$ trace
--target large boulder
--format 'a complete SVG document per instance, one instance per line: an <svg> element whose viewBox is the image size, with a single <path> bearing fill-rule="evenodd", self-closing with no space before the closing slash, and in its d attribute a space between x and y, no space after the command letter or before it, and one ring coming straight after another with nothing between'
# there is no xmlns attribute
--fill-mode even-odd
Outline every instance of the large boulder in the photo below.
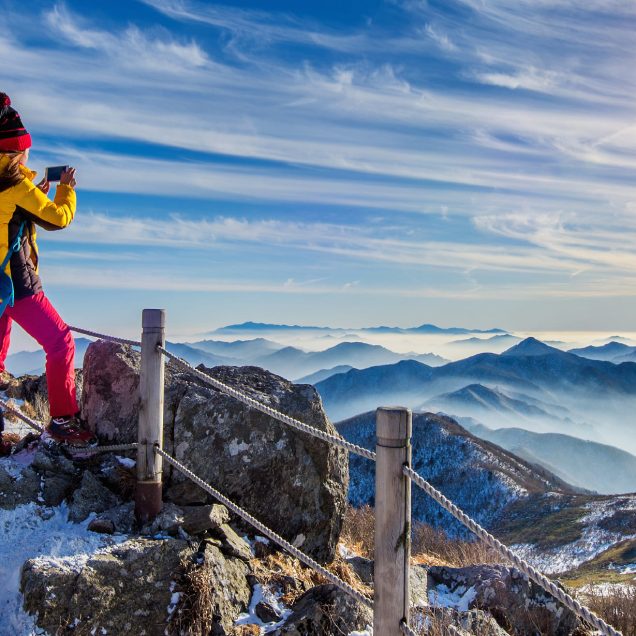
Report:
<svg viewBox="0 0 636 636"><path fill-rule="evenodd" d="M345 509L348 484L348 465L346 452L311 436L297 431L258 411L249 408L197 378L167 365L164 410L164 447L198 475L274 530L321 562L333 560ZM133 441L136 437L139 408L138 390L139 354L127 346L98 342L88 348L85 358L82 413L100 437L117 442ZM258 400L324 431L335 433L335 429L326 417L319 396L310 385L297 385L257 367L217 367L213 369L198 368ZM179 505L202 503L210 499L201 489L182 475L163 464L167 498Z"/></svg>
<svg viewBox="0 0 636 636"><path fill-rule="evenodd" d="M140 355L130 347L106 341L97 341L88 346L84 359L83 375L84 387L81 400L81 411L89 426L101 438L117 443L125 443L137 441L137 425L140 403L139 386Z"/></svg>
<svg viewBox="0 0 636 636"><path fill-rule="evenodd" d="M175 618L184 627L196 617L187 613L188 605L198 593L203 593L209 610L214 634L230 634L235 618L247 607L251 591L247 582L248 566L241 560L226 556L216 546L206 546L202 556L185 541L173 539L153 540L137 538L106 549L91 556L87 560L38 557L28 560L22 568L21 583L25 609L36 617L37 625L51 634L57 633L61 625L73 626L74 632L85 634L103 633L142 636L162 636L166 633L179 633L174 627ZM184 569L184 564L192 564L195 554L202 563L192 567L205 568L205 576L197 580L206 582L206 590L198 590L187 587L193 570Z"/></svg>
<svg viewBox="0 0 636 636"><path fill-rule="evenodd" d="M557 636L565 636L575 633L584 633L580 622L576 615L558 602L553 597L531 581L516 568L499 565L476 565L460 568L433 566L428 569L429 600L436 605L444 605L456 603L457 609L481 609L492 615L503 628L512 633L532 633L536 631Z"/></svg>

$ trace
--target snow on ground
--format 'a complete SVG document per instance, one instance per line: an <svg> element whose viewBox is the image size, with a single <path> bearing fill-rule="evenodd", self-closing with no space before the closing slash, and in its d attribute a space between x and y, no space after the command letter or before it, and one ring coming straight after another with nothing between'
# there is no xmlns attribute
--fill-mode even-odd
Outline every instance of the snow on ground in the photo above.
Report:
<svg viewBox="0 0 636 636"><path fill-rule="evenodd" d="M558 574L578 567L585 562L592 559L617 543L624 540L636 538L636 534L627 535L610 531L598 526L598 522L612 515L616 510L616 500L612 498L604 501L591 502L585 506L590 512L579 520L585 526L581 538L571 543L548 550L538 548L531 544L518 544L510 546L520 557L547 574ZM636 499L627 499L621 505L620 510L636 510ZM636 562L633 566L636 572Z"/></svg>
<svg viewBox="0 0 636 636"><path fill-rule="evenodd" d="M260 626L260 634L266 634L274 631L283 625L292 612L289 608L285 607L277 595L267 586L256 584L253 589L252 596L248 609L248 613L240 614L234 625L246 625L248 624ZM281 614L281 621L265 623L256 615L256 607L260 602L264 602L270 605L274 609Z"/></svg>
<svg viewBox="0 0 636 636"><path fill-rule="evenodd" d="M35 503L30 503L11 509L0 509L0 605L0 636L30 636L43 633L34 626L34 620L22 610L22 596L19 591L21 567L28 558L49 557L63 562L64 566L77 568L92 554L104 547L120 541L125 538L97 534L86 530L91 517L79 525L68 521L68 510L66 504L53 508L48 508ZM0 465L15 477L19 478L20 468L30 463L31 457L27 451L12 457L0 459Z"/></svg>
<svg viewBox="0 0 636 636"><path fill-rule="evenodd" d="M434 607L440 607L453 608L461 612L468 611L470 603L476 598L477 592L474 586L468 587L461 585L452 590L445 585L441 584L429 590L428 595L430 605Z"/></svg>
<svg viewBox="0 0 636 636"><path fill-rule="evenodd" d="M5 413L5 430L8 432L15 433L22 437L31 432L33 432L33 429L10 413ZM10 405L19 408L24 405L24 401L19 399L7 397L5 392L0 392L0 397L6 401Z"/></svg>

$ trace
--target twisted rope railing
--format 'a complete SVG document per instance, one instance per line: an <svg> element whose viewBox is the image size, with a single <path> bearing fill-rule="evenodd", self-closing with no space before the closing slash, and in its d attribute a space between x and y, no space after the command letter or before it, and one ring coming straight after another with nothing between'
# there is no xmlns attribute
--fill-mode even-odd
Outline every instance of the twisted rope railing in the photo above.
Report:
<svg viewBox="0 0 636 636"><path fill-rule="evenodd" d="M137 448L137 443L125 443L127 444L106 445L102 445L94 447L74 447L70 446L66 449L73 454L92 454L104 452L114 452L131 450ZM25 423L30 427L42 434L46 433L46 428L43 423L39 422L23 413L20 409L12 405L0 397L0 407L10 412Z"/></svg>
<svg viewBox="0 0 636 636"><path fill-rule="evenodd" d="M18 408L13 406L3 399L0 398L0 406L4 409L14 414L17 418L21 420L33 429L41 433L45 433L45 428L41 423L36 420L31 418L25 414Z"/></svg>
<svg viewBox="0 0 636 636"><path fill-rule="evenodd" d="M117 343L122 344L139 347L141 346L141 342L117 337L73 326L69 325L69 329L72 331L103 340Z"/></svg>
<svg viewBox="0 0 636 636"><path fill-rule="evenodd" d="M249 407L259 411L295 429L313 436L331 444L345 449L350 452L374 461L376 457L375 453L358 445L351 443L339 436L330 434L300 421L256 400L248 395L197 369L184 360L168 351L164 347L158 346L161 353L185 370L224 393L236 399Z"/></svg>
<svg viewBox="0 0 636 636"><path fill-rule="evenodd" d="M276 543L292 555L323 576L340 589L351 596L356 600L370 608L373 608L373 601L358 591L325 568L254 517L211 486L180 462L156 445L154 448L155 452L176 469L256 529L261 533Z"/></svg>
<svg viewBox="0 0 636 636"><path fill-rule="evenodd" d="M609 625L598 616L558 586L547 577L516 554L477 523L411 468L404 465L403 473L461 523L469 529L480 539L511 561L519 570L572 611L606 636L622 636L620 632Z"/></svg>

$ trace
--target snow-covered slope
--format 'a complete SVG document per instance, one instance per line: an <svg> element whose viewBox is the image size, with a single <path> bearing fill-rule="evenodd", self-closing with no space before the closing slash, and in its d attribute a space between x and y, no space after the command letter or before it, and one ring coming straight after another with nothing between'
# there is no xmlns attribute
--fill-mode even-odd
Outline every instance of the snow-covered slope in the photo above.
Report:
<svg viewBox="0 0 636 636"><path fill-rule="evenodd" d="M475 437L449 417L428 413L413 414L413 468L468 514L509 545L514 545L535 564L550 572L561 572L582 566L610 550L636 539L636 495L605 496L583 491L567 484L548 471L528 463L496 445ZM451 536L470 537L469 533L418 488L413 487L413 518L443 529ZM374 467L367 459L350 456L350 500L354 505L373 504ZM336 428L347 439L370 449L375 446L375 413L369 412L339 423ZM630 557L636 569L636 549ZM611 569L612 561L606 561L602 567ZM630 566L630 562L622 563L622 567Z"/></svg>
<svg viewBox="0 0 636 636"><path fill-rule="evenodd" d="M507 506L518 499L527 499L531 494L553 492L573 494L578 491L548 472L529 464L494 444L476 438L448 417L427 413L418 413L413 415L413 468L480 523L489 527L496 525ZM468 536L462 526L423 493L414 488L413 497L413 518L444 529L452 536ZM372 503L374 488L374 467L368 460L355 456L350 456L350 501L356 506ZM337 424L338 431L347 439L366 448L375 448L375 413L368 412Z"/></svg>

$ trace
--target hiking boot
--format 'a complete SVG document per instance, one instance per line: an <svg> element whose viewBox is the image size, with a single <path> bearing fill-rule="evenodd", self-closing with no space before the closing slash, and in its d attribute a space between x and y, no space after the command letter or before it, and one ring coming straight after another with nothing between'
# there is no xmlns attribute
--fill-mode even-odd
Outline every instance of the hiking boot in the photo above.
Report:
<svg viewBox="0 0 636 636"><path fill-rule="evenodd" d="M70 417L66 417L52 418L46 430L48 434L53 440L57 442L79 447L96 446L98 442L97 439L93 433L83 428L80 419L74 416Z"/></svg>

